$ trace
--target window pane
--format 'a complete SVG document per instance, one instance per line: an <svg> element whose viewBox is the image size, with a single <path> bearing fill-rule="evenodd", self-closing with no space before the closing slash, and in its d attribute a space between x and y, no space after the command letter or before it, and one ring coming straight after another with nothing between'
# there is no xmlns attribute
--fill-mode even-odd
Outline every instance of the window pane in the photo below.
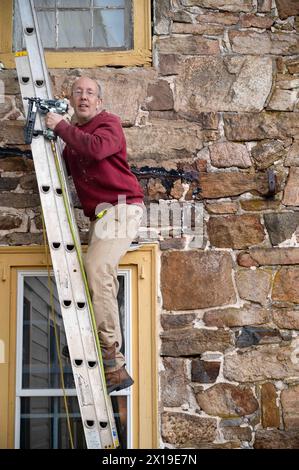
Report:
<svg viewBox="0 0 299 470"><path fill-rule="evenodd" d="M97 7L112 7L110 6L119 7L124 7L125 3L125 0L94 0L94 6Z"/></svg>
<svg viewBox="0 0 299 470"><path fill-rule="evenodd" d="M59 11L58 16L59 16L58 37L58 47L61 48L81 48L91 47L91 13L88 11Z"/></svg>
<svg viewBox="0 0 299 470"><path fill-rule="evenodd" d="M128 421L127 398L126 396L111 396L112 405L113 407L114 415L120 446L123 450L127 448L127 439Z"/></svg>
<svg viewBox="0 0 299 470"><path fill-rule="evenodd" d="M117 301L118 299L118 303L120 320L122 339L122 345L121 352L125 357L126 355L125 342L126 330L125 332L126 324L126 320L125 315L126 317L125 306L125 284L124 280L125 280L124 276L118 276L119 287Z"/></svg>
<svg viewBox="0 0 299 470"><path fill-rule="evenodd" d="M20 449L70 449L71 447L69 431L67 421L67 415L65 409L63 397L22 397L21 402L20 431ZM86 445L84 433L77 397L67 397L67 402L71 431L75 449L85 449ZM112 397L112 400L115 418L121 449L127 449L127 398L123 396Z"/></svg>
<svg viewBox="0 0 299 470"><path fill-rule="evenodd" d="M124 10L95 10L94 15L94 47L124 47L125 43L124 32Z"/></svg>
<svg viewBox="0 0 299 470"><path fill-rule="evenodd" d="M57 5L59 7L69 8L78 7L82 7L82 8L91 6L91 0L58 0Z"/></svg>
<svg viewBox="0 0 299 470"><path fill-rule="evenodd" d="M46 276L26 276L24 280L24 314L23 325L22 388L27 389L48 389L61 387L60 372L55 337L53 320L51 310L51 304ZM69 358L64 355L66 344L66 340L58 297L55 283L52 281L55 313L56 319L59 345L64 373L65 388L74 388L74 381Z"/></svg>
<svg viewBox="0 0 299 470"><path fill-rule="evenodd" d="M55 48L56 44L55 31L55 12L49 11L45 12L44 11L40 12L37 12L37 14L39 29L44 49L45 48Z"/></svg>
<svg viewBox="0 0 299 470"><path fill-rule="evenodd" d="M52 7L51 8L55 7L55 0L34 0L34 3L35 7L46 8Z"/></svg>
<svg viewBox="0 0 299 470"><path fill-rule="evenodd" d="M55 336L54 324L52 316L51 307L47 276L24 276L23 325L22 364L22 388L27 389L61 389L60 371ZM68 355L67 344L56 285L53 277L52 280L53 297L59 345L64 374L65 389L75 388L71 365ZM120 319L123 342L122 347L122 352L125 356L125 307L124 276L118 276L119 286L118 299Z"/></svg>
<svg viewBox="0 0 299 470"><path fill-rule="evenodd" d="M64 404L64 399L61 397L27 397L21 399L21 410L20 443L21 449L67 449L71 448L66 414ZM75 448L86 448L84 433L78 403L77 397L68 397L67 402L72 434L74 442Z"/></svg>

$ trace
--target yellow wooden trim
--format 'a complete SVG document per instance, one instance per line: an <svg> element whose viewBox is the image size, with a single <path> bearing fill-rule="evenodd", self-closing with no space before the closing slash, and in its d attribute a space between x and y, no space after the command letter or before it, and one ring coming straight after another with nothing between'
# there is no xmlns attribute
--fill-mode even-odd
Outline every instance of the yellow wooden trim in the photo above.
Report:
<svg viewBox="0 0 299 470"><path fill-rule="evenodd" d="M9 351L10 343L10 318L8 314L9 308L10 277L8 271L6 263L1 260L0 268L0 296L1 300L0 315L0 338L4 347L4 363L0 363L0 449L4 449L9 447L9 439L7 431L9 422L8 411L9 391L8 387L9 381L10 359ZM7 277L4 282L3 278L4 271L7 273Z"/></svg>
<svg viewBox="0 0 299 470"><path fill-rule="evenodd" d="M159 447L158 440L157 368L156 331L156 245L144 245L135 251L127 253L121 261L120 268L130 268L132 275L132 334L134 339L133 344L133 367L135 383L133 390L133 427L134 431L133 440L133 448L155 448ZM0 265L4 270L0 269L0 339L5 342L6 352L6 364L0 364L0 448L14 448L14 443L16 354L15 349L16 342L17 280L17 269L38 269L46 266L46 259L43 246L0 246ZM2 272L6 272L6 281L2 280ZM87 247L83 247L84 252Z"/></svg>
<svg viewBox="0 0 299 470"><path fill-rule="evenodd" d="M12 52L12 35L13 29L12 25L13 7L13 0L2 0L1 3L0 27L0 55L2 52L7 53Z"/></svg>
<svg viewBox="0 0 299 470"><path fill-rule="evenodd" d="M94 68L102 66L151 66L151 52L147 50L139 50L137 51L118 51L114 53L102 52L79 52L75 53L57 52L46 52L45 54L47 65L50 69L57 68ZM15 57L13 53L0 53L0 61L4 64L6 69L11 69L15 68Z"/></svg>
<svg viewBox="0 0 299 470"><path fill-rule="evenodd" d="M142 247L137 252L128 252L124 259L127 264L138 266L138 289L134 289L133 294L133 304L138 305L136 322L133 319L133 336L135 340L133 343L134 350L133 355L134 360L139 362L139 365L134 361L134 370L138 370L139 374L137 379L139 385L136 389L136 393L133 397L139 404L134 414L135 430L140 429L138 436L134 431L134 448L138 448L149 449L158 447L158 410L157 406L158 402L157 391L157 352L156 337L157 333L156 300L157 296L155 279L157 275L156 270L156 245L151 245Z"/></svg>
<svg viewBox="0 0 299 470"><path fill-rule="evenodd" d="M150 0L134 0L134 50L151 50L151 7Z"/></svg>
<svg viewBox="0 0 299 470"><path fill-rule="evenodd" d="M133 374L135 385L132 390L132 396L133 402L138 406L133 406L132 414L133 426L133 448L135 449L139 448L140 422L139 418L140 414L139 405L139 392L140 384L138 370L139 370L138 349L138 343L139 339L137 335L138 334L138 330L137 326L139 321L138 314L138 266L127 265L122 267L131 269L132 289L131 288L132 304L132 337L134 340L132 343L132 364Z"/></svg>
<svg viewBox="0 0 299 470"><path fill-rule="evenodd" d="M16 340L17 310L17 301L16 288L12 288L17 286L17 269L12 267L11 274L11 285L12 287L10 291L10 309L9 309L11 325L10 330L10 345L9 352L10 364L16 364ZM8 403L8 440L10 448L14 448L15 424L15 401L16 379L16 367L9 367Z"/></svg>
<svg viewBox="0 0 299 470"><path fill-rule="evenodd" d="M45 53L46 60L48 68L91 68L103 66L150 66L152 61L151 46L151 4L150 0L133 0L134 32L134 49L129 51L112 51L107 52L95 51L49 51ZM12 22L13 0L1 0L0 35L0 60L7 69L15 68L15 58L12 52Z"/></svg>

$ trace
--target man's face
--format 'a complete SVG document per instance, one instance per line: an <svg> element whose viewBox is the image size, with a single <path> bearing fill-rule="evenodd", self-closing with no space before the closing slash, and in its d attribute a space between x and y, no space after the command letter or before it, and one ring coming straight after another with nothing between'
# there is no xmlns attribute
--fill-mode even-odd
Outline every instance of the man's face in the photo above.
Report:
<svg viewBox="0 0 299 470"><path fill-rule="evenodd" d="M74 110L79 124L83 124L89 121L98 114L101 104L101 100L98 95L99 91L97 84L91 79L86 77L78 78L73 87L72 94L70 102Z"/></svg>

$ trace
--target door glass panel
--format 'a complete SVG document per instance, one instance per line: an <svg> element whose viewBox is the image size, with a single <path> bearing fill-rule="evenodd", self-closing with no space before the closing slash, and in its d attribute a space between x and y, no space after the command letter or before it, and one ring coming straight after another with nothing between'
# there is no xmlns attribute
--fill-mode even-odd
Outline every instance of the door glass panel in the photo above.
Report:
<svg viewBox="0 0 299 470"><path fill-rule="evenodd" d="M62 397L27 397L21 399L21 434L20 447L23 449L67 449L71 448L71 443L68 430L67 421L67 416L65 411L64 400ZM68 408L73 438L76 443L76 448L86 448L84 435L77 397L68 397Z"/></svg>
<svg viewBox="0 0 299 470"><path fill-rule="evenodd" d="M21 400L21 414L20 418L21 422L20 449L71 449L71 441L67 421L67 415L65 409L63 397L23 397ZM85 449L86 445L77 397L68 397L67 402L68 410L73 441L75 449ZM126 448L127 436L127 397L123 396L112 396L112 403L121 446L122 448Z"/></svg>
<svg viewBox="0 0 299 470"><path fill-rule="evenodd" d="M70 363L65 354L67 345L59 301L55 282L51 279L53 294L53 301L55 318L53 318L49 293L47 276L26 276L24 279L24 310L23 333L23 352L22 389L43 389L60 388L60 373L57 348L55 338L54 319L56 322L56 326L64 374L64 379L66 388L75 388Z"/></svg>
<svg viewBox="0 0 299 470"><path fill-rule="evenodd" d="M84 448L86 444L84 436L71 366L68 354L67 344L55 280L51 277L51 289L53 293L53 304L55 319L52 310L47 275L24 275L23 280L22 331L21 390L16 393L20 400L20 447L28 449L39 448L48 449L60 448L65 449L70 448L70 442L63 396L53 396L52 390L61 390L62 395L60 371L58 358L57 343L59 348L63 369L64 379L71 425L75 448ZM128 396L119 392L111 396L120 443L122 448L127 448L128 404ZM122 353L126 352L126 325L128 321L128 314L126 310L126 284L124 275L118 275L119 286L118 299L123 342ZM44 396L40 396L41 390ZM55 333L55 323L57 337Z"/></svg>

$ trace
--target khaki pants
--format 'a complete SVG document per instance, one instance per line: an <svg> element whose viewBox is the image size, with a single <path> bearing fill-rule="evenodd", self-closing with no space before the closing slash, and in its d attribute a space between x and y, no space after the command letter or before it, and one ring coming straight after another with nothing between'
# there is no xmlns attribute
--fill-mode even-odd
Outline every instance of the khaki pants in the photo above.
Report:
<svg viewBox="0 0 299 470"><path fill-rule="evenodd" d="M95 316L98 333L102 350L115 346L115 361L104 369L111 371L117 370L125 364L125 359L123 355L120 351L122 344L122 338L119 317L117 297L118 287L117 273L119 261L129 248L132 241L136 237L143 213L144 205L132 204L119 204L108 209L106 214L101 219L91 222L89 237L89 243L88 250L85 256L85 268L88 280Z"/></svg>

